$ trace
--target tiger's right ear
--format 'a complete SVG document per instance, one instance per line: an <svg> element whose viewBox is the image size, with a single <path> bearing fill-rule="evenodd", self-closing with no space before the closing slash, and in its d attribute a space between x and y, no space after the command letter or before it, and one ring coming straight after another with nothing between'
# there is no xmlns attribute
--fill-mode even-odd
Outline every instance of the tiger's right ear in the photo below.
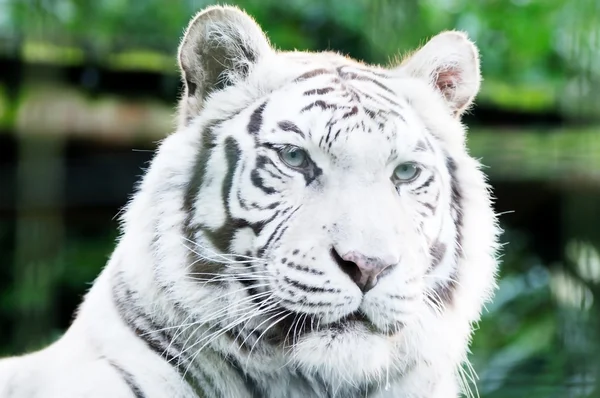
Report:
<svg viewBox="0 0 600 398"><path fill-rule="evenodd" d="M266 54L273 51L267 39L261 29L252 18L238 8L226 6L207 7L193 18L188 27L179 48L178 58L185 89L181 110L184 124L188 124L191 119L199 114L205 100L211 93L233 84L247 77L252 67L256 63Z"/></svg>

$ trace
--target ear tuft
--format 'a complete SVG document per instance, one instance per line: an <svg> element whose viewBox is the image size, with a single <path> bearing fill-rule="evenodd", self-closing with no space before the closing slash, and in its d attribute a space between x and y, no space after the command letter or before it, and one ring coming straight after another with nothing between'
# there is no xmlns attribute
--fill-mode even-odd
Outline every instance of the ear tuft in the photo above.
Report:
<svg viewBox="0 0 600 398"><path fill-rule="evenodd" d="M181 112L186 124L199 113L207 96L214 92L244 79L248 76L253 65L257 63L265 54L272 51L270 44L261 29L252 18L242 11L235 7L228 7L215 6L207 8L196 15L189 24L179 48L178 58L185 89Z"/></svg>
<svg viewBox="0 0 600 398"><path fill-rule="evenodd" d="M407 58L399 68L413 77L423 79L441 94L451 110L456 116L460 116L472 102L479 90L481 79L478 50L465 33L454 31L449 31L440 34L431 39L427 44Z"/></svg>

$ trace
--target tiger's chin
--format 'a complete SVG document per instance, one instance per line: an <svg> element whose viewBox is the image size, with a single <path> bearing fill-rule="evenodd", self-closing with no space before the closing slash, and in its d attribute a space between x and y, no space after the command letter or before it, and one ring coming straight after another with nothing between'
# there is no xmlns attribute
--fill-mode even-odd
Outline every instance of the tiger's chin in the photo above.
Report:
<svg viewBox="0 0 600 398"><path fill-rule="evenodd" d="M298 338L292 348L295 365L311 373L320 375L326 380L351 380L355 382L370 381L384 377L389 377L390 373L396 373L407 367L403 362L407 359L400 356L398 342L401 331L392 332L380 330L360 315L351 315L340 320L304 334Z"/></svg>

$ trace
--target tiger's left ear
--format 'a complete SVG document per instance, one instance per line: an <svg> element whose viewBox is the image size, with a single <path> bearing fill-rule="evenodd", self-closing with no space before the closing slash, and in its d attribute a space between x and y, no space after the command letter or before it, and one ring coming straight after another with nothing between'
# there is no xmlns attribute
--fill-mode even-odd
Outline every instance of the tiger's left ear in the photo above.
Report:
<svg viewBox="0 0 600 398"><path fill-rule="evenodd" d="M479 55L476 46L470 41L465 33L454 31L448 31L437 35L403 62L397 69L414 77L424 80L442 95L453 114L458 117L469 107L479 90L481 81Z"/></svg>

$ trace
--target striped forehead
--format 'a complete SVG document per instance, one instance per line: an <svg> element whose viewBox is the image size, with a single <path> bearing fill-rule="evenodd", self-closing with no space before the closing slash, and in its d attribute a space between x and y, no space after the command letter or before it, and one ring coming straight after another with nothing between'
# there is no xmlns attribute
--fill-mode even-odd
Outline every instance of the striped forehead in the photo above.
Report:
<svg viewBox="0 0 600 398"><path fill-rule="evenodd" d="M398 95L387 83L390 78L382 72L348 66L333 68L321 68L310 70L297 77L289 84L272 94L263 108L266 133L280 134L282 130L289 134L290 139L299 143L309 141L328 152L338 149L346 151L348 147L357 146L366 150L365 145L392 150L400 140L404 147L416 148L418 140L414 125L414 117L407 100Z"/></svg>

